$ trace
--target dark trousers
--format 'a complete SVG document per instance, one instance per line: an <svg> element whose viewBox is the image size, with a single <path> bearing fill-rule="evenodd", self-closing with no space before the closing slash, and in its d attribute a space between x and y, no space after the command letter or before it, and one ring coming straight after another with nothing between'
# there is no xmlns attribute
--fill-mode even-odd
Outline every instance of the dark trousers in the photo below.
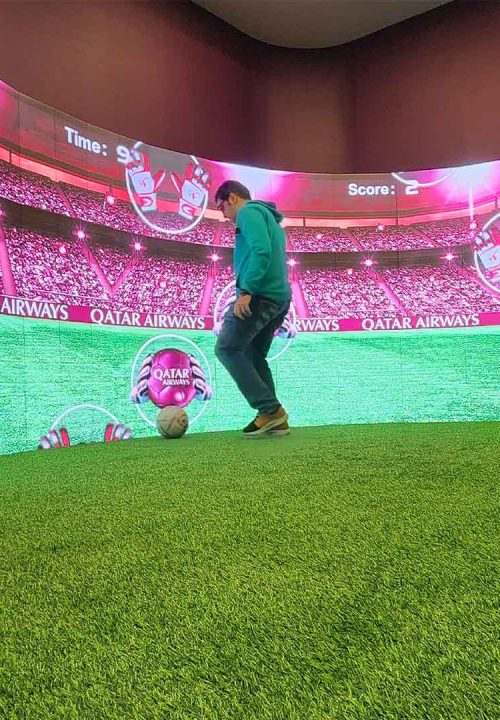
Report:
<svg viewBox="0 0 500 720"><path fill-rule="evenodd" d="M251 407L257 410L259 415L271 414L279 408L280 404L276 396L276 391L272 374L266 359L276 330L280 327L288 312L291 301L280 303L253 296L250 306L253 315L243 320L234 315L234 305L230 306L225 316L215 349L216 356L235 381L240 391Z"/></svg>

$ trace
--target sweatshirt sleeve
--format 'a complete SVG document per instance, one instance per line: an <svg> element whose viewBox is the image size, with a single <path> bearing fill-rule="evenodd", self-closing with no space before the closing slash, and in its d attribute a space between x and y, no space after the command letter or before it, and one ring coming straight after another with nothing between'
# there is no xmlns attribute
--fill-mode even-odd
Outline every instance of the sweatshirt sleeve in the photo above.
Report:
<svg viewBox="0 0 500 720"><path fill-rule="evenodd" d="M250 255L247 269L245 275L245 287L243 288L252 294L258 294L261 287L261 283L269 268L271 261L271 241L266 222L262 215L259 211L252 208L247 208L241 215L241 219L239 226L241 231L248 243L250 248Z"/></svg>

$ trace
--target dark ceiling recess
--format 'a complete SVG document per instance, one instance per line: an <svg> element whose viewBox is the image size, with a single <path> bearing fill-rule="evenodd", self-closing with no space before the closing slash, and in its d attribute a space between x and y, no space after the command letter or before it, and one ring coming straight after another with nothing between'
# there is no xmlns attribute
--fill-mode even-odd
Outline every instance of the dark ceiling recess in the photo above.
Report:
<svg viewBox="0 0 500 720"><path fill-rule="evenodd" d="M360 38L447 3L451 0L191 0L196 4L253 38L272 45L294 48L322 48L341 45Z"/></svg>

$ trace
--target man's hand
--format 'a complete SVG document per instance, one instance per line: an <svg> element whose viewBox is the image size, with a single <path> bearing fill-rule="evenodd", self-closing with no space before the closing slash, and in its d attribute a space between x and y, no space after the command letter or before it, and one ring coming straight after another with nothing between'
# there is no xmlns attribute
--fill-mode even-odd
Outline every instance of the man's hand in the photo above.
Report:
<svg viewBox="0 0 500 720"><path fill-rule="evenodd" d="M234 306L234 312L235 316L242 320L243 320L251 316L252 314L250 307L250 304L252 297L251 295L240 295L237 299Z"/></svg>

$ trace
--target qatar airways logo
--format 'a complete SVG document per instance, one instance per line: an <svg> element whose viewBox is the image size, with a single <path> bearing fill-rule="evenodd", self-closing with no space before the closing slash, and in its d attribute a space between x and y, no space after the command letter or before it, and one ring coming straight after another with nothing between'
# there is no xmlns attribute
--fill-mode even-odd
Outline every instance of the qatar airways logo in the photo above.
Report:
<svg viewBox="0 0 500 720"><path fill-rule="evenodd" d="M152 373L153 378L160 381L165 388L173 385L189 385L190 381L189 370L186 368L170 368L156 368Z"/></svg>

